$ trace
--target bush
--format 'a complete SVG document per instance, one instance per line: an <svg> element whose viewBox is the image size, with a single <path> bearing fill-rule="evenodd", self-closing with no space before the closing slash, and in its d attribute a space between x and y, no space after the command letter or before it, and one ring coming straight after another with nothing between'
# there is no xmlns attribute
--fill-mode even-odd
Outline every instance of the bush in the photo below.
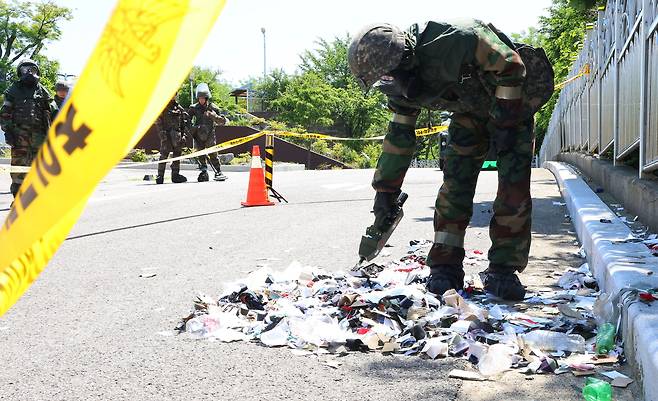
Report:
<svg viewBox="0 0 658 401"><path fill-rule="evenodd" d="M231 165L240 165L249 164L251 160L251 154L247 152L236 155L229 163Z"/></svg>
<svg viewBox="0 0 658 401"><path fill-rule="evenodd" d="M146 153L144 149L132 149L128 156L133 162L144 162L148 161L148 159Z"/></svg>

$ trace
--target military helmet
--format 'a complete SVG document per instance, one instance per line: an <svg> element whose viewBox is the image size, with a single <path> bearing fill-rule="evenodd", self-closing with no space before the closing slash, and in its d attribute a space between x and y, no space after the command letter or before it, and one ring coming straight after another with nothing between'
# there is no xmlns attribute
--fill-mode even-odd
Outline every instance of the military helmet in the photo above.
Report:
<svg viewBox="0 0 658 401"><path fill-rule="evenodd" d="M58 80L55 85L54 89L56 90L54 91L69 91L71 86L69 82L64 80Z"/></svg>
<svg viewBox="0 0 658 401"><path fill-rule="evenodd" d="M210 98L211 100L211 93L209 87L207 83L201 83L197 85L196 90L196 96L197 100L200 97L204 97L209 100Z"/></svg>
<svg viewBox="0 0 658 401"><path fill-rule="evenodd" d="M22 75L21 70L24 67L34 67L36 70L36 76L40 75L40 70L38 65L37 62L31 59L24 59L18 63L16 71L18 76L20 77Z"/></svg>
<svg viewBox="0 0 658 401"><path fill-rule="evenodd" d="M367 26L356 34L350 45L348 52L348 61L352 72L363 90L367 90L384 75L395 69L401 63L405 48L405 39L404 32L390 24L373 24Z"/></svg>

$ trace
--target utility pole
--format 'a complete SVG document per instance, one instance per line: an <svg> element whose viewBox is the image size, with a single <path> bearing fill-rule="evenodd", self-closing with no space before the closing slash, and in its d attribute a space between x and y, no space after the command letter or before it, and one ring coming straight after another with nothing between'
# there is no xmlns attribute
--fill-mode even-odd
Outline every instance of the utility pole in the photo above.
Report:
<svg viewBox="0 0 658 401"><path fill-rule="evenodd" d="M262 26L261 31L263 35L263 79L267 78L266 77L266 51L266 31L264 27L263 28Z"/></svg>

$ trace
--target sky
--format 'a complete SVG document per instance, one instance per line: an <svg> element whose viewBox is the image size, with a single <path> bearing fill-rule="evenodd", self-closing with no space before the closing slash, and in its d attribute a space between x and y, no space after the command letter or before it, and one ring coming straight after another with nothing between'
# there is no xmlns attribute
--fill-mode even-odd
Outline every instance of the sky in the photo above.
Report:
<svg viewBox="0 0 658 401"><path fill-rule="evenodd" d="M444 20L464 18L475 18L492 23L505 33L520 32L537 24L538 17L545 14L552 0L463 0L459 1L449 0L340 0L328 1L306 0L227 0L226 5L194 64L222 70L222 79L236 86L250 77L263 76L263 35L260 28L265 28L267 71L282 69L289 73L294 73L299 62L299 54L308 49L313 49L318 38L331 39L355 33L364 25L375 22L388 22L405 28L414 23L422 23L428 20ZM61 40L48 44L45 54L59 61L62 73L79 75L93 49L116 2L112 0L55 0L60 4L73 9L73 19L63 23Z"/></svg>

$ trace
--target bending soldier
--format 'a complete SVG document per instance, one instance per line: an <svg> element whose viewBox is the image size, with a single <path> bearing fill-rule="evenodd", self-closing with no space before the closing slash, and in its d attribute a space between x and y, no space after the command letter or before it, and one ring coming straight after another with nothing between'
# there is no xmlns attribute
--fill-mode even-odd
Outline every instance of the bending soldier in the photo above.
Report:
<svg viewBox="0 0 658 401"><path fill-rule="evenodd" d="M504 299L519 300L524 299L525 289L515 273L523 271L527 264L531 238L531 210L530 179L534 137L533 115L549 98L553 90L553 75L551 66L542 50L523 45L516 45L494 27L475 20L457 23L429 22L423 27L414 24L406 32L388 24L370 25L356 35L349 48L348 59L353 74L364 90L374 86L387 95L389 107L394 112L372 182L376 193L374 207L376 228L383 233L414 153L416 141L414 129L421 108L452 111L444 171L444 181L436 201L434 217L434 243L427 258L431 273L427 286L429 291L441 295L448 289L462 290L464 282L463 260L465 231L472 215L473 201L477 178L492 137L497 153L499 183L490 230L492 245L488 254L489 266L481 275L486 291Z"/></svg>
<svg viewBox="0 0 658 401"><path fill-rule="evenodd" d="M188 116L183 107L177 103L177 93L170 101L157 119L155 124L160 138L160 160L166 160L169 156L170 152L173 152L173 158L181 156L184 145L186 141L189 121ZM180 161L173 161L171 165L173 183L183 183L187 181L186 177L180 174ZM161 185L164 181L164 174L166 167L166 163L160 163L158 166L158 174L156 178L156 183Z"/></svg>
<svg viewBox="0 0 658 401"><path fill-rule="evenodd" d="M215 126L226 124L228 120L221 113L218 107L210 101L211 96L208 84L202 83L196 87L196 93L197 103L192 104L188 110L192 123L192 134L198 150L208 148L216 144L215 135ZM221 171L221 166L216 152L198 157L201 171L198 177L198 182L208 181L209 177L207 171L207 160L208 158L215 171L215 175L214 179L217 181L223 181L228 178Z"/></svg>
<svg viewBox="0 0 658 401"><path fill-rule="evenodd" d="M11 166L30 166L44 141L52 121L58 110L50 94L44 86L39 83L40 77L40 71L36 62L28 59L20 62L17 67L17 73L18 81L13 83L4 93L4 102L0 111L0 124L4 132L6 141L11 147ZM11 173L11 182L10 191L15 198L26 175L25 173Z"/></svg>

